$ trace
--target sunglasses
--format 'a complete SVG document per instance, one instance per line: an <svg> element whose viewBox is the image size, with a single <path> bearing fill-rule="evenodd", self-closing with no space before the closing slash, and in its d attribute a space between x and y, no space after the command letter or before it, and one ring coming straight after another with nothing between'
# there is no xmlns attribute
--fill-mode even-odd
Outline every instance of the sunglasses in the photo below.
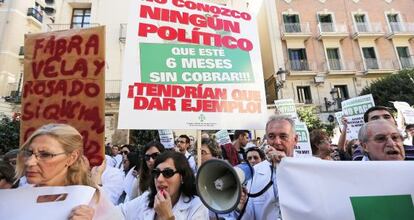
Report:
<svg viewBox="0 0 414 220"><path fill-rule="evenodd" d="M254 159L255 160L259 160L259 157L257 156L248 156L247 159L248 160Z"/></svg>
<svg viewBox="0 0 414 220"><path fill-rule="evenodd" d="M155 153L149 154L145 154L144 157L145 160L148 161L152 158L154 161L160 153L158 152Z"/></svg>
<svg viewBox="0 0 414 220"><path fill-rule="evenodd" d="M129 154L129 151L121 151L121 153L126 155Z"/></svg>
<svg viewBox="0 0 414 220"><path fill-rule="evenodd" d="M161 171L160 169L154 169L152 170L152 174L154 178L158 178L160 175L161 174L162 174L164 178L170 178L176 174L177 173L179 173L179 171L174 171L174 170L169 168L165 168L165 169Z"/></svg>

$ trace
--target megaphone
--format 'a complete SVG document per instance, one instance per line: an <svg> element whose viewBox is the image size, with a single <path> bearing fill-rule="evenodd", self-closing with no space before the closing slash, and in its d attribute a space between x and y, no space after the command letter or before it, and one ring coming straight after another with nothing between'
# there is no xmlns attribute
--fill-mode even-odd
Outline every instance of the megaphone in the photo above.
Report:
<svg viewBox="0 0 414 220"><path fill-rule="evenodd" d="M226 161L216 159L212 159L203 163L201 167L199 168L196 179L196 186L198 195L205 206L212 211L219 214L227 213L235 209L240 201L242 184L243 184L248 180L252 178L253 170L251 166L247 163L243 163L233 167Z"/></svg>

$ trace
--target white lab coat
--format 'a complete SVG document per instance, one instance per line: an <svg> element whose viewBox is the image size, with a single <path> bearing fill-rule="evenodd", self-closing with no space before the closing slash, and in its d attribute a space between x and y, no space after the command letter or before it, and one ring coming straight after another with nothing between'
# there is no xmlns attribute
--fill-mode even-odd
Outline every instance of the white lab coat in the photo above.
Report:
<svg viewBox="0 0 414 220"><path fill-rule="evenodd" d="M196 196L189 202L187 202L189 198L181 195L178 201L174 206L172 210L176 220L208 220L208 210L202 203L200 199ZM123 204L120 204L118 207L123 214L126 220L152 220L155 216L155 212L153 208L148 208L149 201L148 199L149 191L147 191L135 199Z"/></svg>
<svg viewBox="0 0 414 220"><path fill-rule="evenodd" d="M109 167L107 166L104 171L101 178L102 182L102 190L113 204L117 206L119 198L120 197L123 191L123 189L124 173L118 169L113 167Z"/></svg>
<svg viewBox="0 0 414 220"><path fill-rule="evenodd" d="M246 210L242 218L244 220L253 220L276 219L280 218L279 209L280 211L278 196L276 181L276 174L275 171L273 177L274 181L273 186L269 187L267 191L260 196L255 198L250 198L247 205ZM254 166L254 174L253 179L248 182L247 186L247 190L251 193L256 193L263 189L269 182L271 178L271 170L270 168L271 164L266 160Z"/></svg>

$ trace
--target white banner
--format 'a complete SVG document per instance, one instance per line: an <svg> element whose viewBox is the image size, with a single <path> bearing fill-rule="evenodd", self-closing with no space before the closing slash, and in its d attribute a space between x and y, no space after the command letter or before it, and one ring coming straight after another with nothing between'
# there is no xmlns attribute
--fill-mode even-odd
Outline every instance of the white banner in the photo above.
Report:
<svg viewBox="0 0 414 220"><path fill-rule="evenodd" d="M123 74L119 115L119 129L157 129L161 127L167 129L263 129L267 117L267 113L260 48L258 36L256 15L251 13L208 2L166 0L152 1L132 0L126 40L124 70ZM236 117L243 120L234 120ZM141 120L131 120L137 118Z"/></svg>
<svg viewBox="0 0 414 220"><path fill-rule="evenodd" d="M0 190L0 219L26 220L31 219L53 220L60 219L68 219L70 213L73 208L79 205L88 205L94 195L95 189L88 186L77 186L55 187L31 187L25 187L14 189L8 189ZM46 200L51 202L42 202L42 200ZM53 197L53 201L49 200Z"/></svg>
<svg viewBox="0 0 414 220"><path fill-rule="evenodd" d="M342 111L343 115L347 118L348 122L348 126L346 139L348 140L357 139L359 130L362 126L364 123L363 116L366 111L370 108L374 106L375 106L374 100L371 93L368 95L360 96L356 97L343 101L342 102Z"/></svg>
<svg viewBox="0 0 414 220"><path fill-rule="evenodd" d="M414 163L403 161L368 161L364 162L330 161L315 159L306 159L284 158L277 169L277 180L281 210L283 220L332 220L336 219L343 220L379 220L392 219L405 220L414 219L414 208L412 199L414 195L414 177L412 173L414 169Z"/></svg>
<svg viewBox="0 0 414 220"><path fill-rule="evenodd" d="M169 129L165 129L167 130L158 130L160 139L160 141L164 146L165 148L169 149L174 148L175 144L174 142L174 138L173 131Z"/></svg>
<svg viewBox="0 0 414 220"><path fill-rule="evenodd" d="M231 140L229 134L227 130L221 130L217 132L216 131L215 137L216 135L216 140L219 144L220 145L224 145L228 143L231 143Z"/></svg>
<svg viewBox="0 0 414 220"><path fill-rule="evenodd" d="M312 152L310 143L310 139L309 132L305 123L301 122L296 122L295 125L296 134L298 135L298 142L296 147L295 145L294 156L295 157L310 157L312 156Z"/></svg>

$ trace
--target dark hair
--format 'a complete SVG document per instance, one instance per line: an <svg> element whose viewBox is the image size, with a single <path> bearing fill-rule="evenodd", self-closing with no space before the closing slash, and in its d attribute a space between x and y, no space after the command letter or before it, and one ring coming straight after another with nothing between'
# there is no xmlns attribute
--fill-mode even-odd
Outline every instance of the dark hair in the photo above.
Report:
<svg viewBox="0 0 414 220"><path fill-rule="evenodd" d="M176 170L180 174L182 178L182 182L179 189L180 194L183 194L190 199L184 202L190 202L193 197L197 195L195 183L195 177L193 172L184 154L178 152L170 151L166 151L157 157L154 163L154 168L168 159L172 159ZM148 196L149 202L148 207L153 209L154 205L154 199L157 192L155 185L155 178L151 176L150 189L150 193Z"/></svg>
<svg viewBox="0 0 414 220"><path fill-rule="evenodd" d="M17 158L19 151L18 149L13 149L9 151L4 155L4 158L2 159L8 163L10 163L10 159L14 159L14 158L18 159Z"/></svg>
<svg viewBox="0 0 414 220"><path fill-rule="evenodd" d="M138 154L135 152L131 152L126 156L128 161L129 161L129 166L128 170L125 170L125 174L126 173L131 170L131 168L135 166L135 170L139 170L140 167L139 158Z"/></svg>
<svg viewBox="0 0 414 220"><path fill-rule="evenodd" d="M18 184L18 180L16 183L15 172L14 167L7 162L5 161L0 160L0 180L4 178L6 182L12 185L12 188L17 188Z"/></svg>
<svg viewBox="0 0 414 220"><path fill-rule="evenodd" d="M236 130L234 134L234 139L238 139L240 135L244 135L243 136L247 133L247 136L249 134L249 130Z"/></svg>
<svg viewBox="0 0 414 220"><path fill-rule="evenodd" d="M317 155L319 153L319 149L318 145L321 144L323 139L325 138L329 138L329 137L328 133L322 130L318 129L315 129L310 132L310 140L312 152L313 155Z"/></svg>
<svg viewBox="0 0 414 220"><path fill-rule="evenodd" d="M405 129L407 130L413 128L414 128L414 124L409 124L407 125L406 125Z"/></svg>
<svg viewBox="0 0 414 220"><path fill-rule="evenodd" d="M252 151L254 151L258 152L259 155L262 161L265 159L265 155L264 153L260 148L256 147L253 147L249 148L246 152L246 157L248 153Z"/></svg>
<svg viewBox="0 0 414 220"><path fill-rule="evenodd" d="M180 135L179 138L184 138L186 141L186 143L190 143L190 139L187 135L183 134L184 135Z"/></svg>
<svg viewBox="0 0 414 220"><path fill-rule="evenodd" d="M213 157L220 158L222 157L222 153L221 149L215 139L208 138L203 138L201 141L201 143L202 145L206 145L210 151Z"/></svg>
<svg viewBox="0 0 414 220"><path fill-rule="evenodd" d="M141 192L144 192L149 189L151 177L151 171L148 167L145 160L143 159L141 159L141 165L139 180L139 188ZM146 144L144 148L143 153L144 154L152 147L156 147L160 152L161 153L165 151L164 145L157 141L150 141L150 142Z"/></svg>
<svg viewBox="0 0 414 220"><path fill-rule="evenodd" d="M364 122L367 123L369 119L368 117L369 113L374 112L372 111L382 110L387 111L394 119L394 117L391 110L390 109L390 108L383 106L374 106L370 108L364 113Z"/></svg>

